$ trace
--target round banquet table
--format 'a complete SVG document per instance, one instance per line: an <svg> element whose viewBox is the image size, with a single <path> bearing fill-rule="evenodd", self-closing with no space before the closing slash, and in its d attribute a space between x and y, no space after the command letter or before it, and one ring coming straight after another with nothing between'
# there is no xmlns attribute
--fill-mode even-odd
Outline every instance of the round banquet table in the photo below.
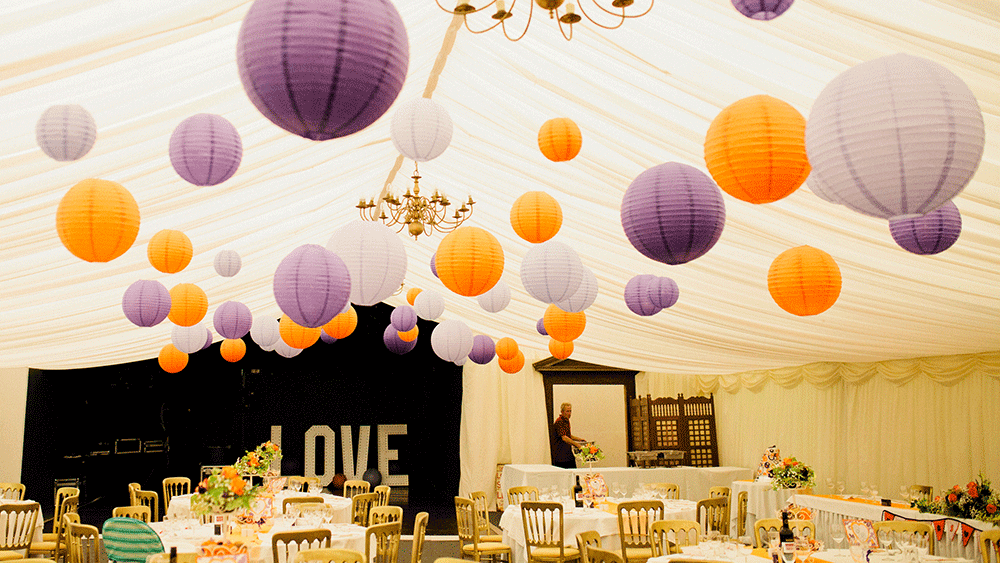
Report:
<svg viewBox="0 0 1000 563"><path fill-rule="evenodd" d="M208 540L219 540L214 534L214 524L201 524L194 520L176 520L172 522L158 522L149 524L159 536L164 545L165 551L169 552L172 547L176 547L179 553L200 553L202 543ZM257 534L257 540L248 542L248 559L252 563L287 563L279 552L280 561L273 562L272 537L275 532L295 530L301 528L287 523L278 522L269 532ZM355 550L365 554L365 528L354 524L334 523L319 526L332 531L331 547ZM294 545L287 550L292 556L298 551Z"/></svg>
<svg viewBox="0 0 1000 563"><path fill-rule="evenodd" d="M312 494L287 490L283 490L275 494L273 505L276 513L280 513L283 500L287 498L313 496L318 496L322 498L324 503L333 507L333 523L351 523L351 499L326 493ZM170 520L184 520L193 517L191 510L191 494L172 496L166 511L166 518Z"/></svg>

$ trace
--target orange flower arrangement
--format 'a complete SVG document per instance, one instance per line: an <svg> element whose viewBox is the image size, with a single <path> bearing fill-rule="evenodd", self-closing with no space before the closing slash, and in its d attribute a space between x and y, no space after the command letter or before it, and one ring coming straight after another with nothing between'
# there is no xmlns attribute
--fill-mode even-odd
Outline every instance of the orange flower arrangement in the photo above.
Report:
<svg viewBox="0 0 1000 563"><path fill-rule="evenodd" d="M269 441L259 445L255 450L249 451L235 464L235 468L240 474L258 476L276 475L279 473L280 461L282 455L280 446Z"/></svg>
<svg viewBox="0 0 1000 563"><path fill-rule="evenodd" d="M257 494L258 489L249 485L240 475L236 468L232 466L227 466L221 469L216 469L207 477L200 482L191 500L192 511L197 514L220 513L233 512L239 509L249 509L251 503Z"/></svg>
<svg viewBox="0 0 1000 563"><path fill-rule="evenodd" d="M980 474L978 480L971 481L964 487L955 484L944 496L936 496L933 500L923 499L916 499L910 504L920 511L950 516L975 519L1000 525L1000 514L998 514L998 505L1000 505L1000 492L993 490L989 480Z"/></svg>

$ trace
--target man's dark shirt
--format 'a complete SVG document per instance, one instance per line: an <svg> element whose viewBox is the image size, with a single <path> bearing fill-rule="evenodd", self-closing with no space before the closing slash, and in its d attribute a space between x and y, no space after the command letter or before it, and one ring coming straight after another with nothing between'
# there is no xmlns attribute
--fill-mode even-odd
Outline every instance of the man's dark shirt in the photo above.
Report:
<svg viewBox="0 0 1000 563"><path fill-rule="evenodd" d="M552 425L551 436L551 450L553 462L573 462L574 458L571 446L562 439L562 437L571 435L569 419L564 418L561 414Z"/></svg>

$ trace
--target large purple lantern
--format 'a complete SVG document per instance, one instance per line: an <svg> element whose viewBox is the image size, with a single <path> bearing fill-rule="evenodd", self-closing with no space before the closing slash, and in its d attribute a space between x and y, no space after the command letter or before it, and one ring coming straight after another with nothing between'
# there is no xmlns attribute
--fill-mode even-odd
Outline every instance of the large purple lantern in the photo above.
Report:
<svg viewBox="0 0 1000 563"><path fill-rule="evenodd" d="M468 358L477 364L484 365L489 363L495 357L495 344L492 338L487 335L480 334L474 336L472 349L469 353Z"/></svg>
<svg viewBox="0 0 1000 563"><path fill-rule="evenodd" d="M213 324L216 330L223 338L230 339L236 339L241 338L249 332L252 326L253 318L250 309L245 304L235 301L227 301L218 307L215 312L213 318Z"/></svg>
<svg viewBox="0 0 1000 563"><path fill-rule="evenodd" d="M417 339L414 339L408 342L401 339L396 328L391 324L385 328L383 335L383 342L388 350L398 355L406 354L414 349Z"/></svg>
<svg viewBox="0 0 1000 563"><path fill-rule="evenodd" d="M771 20L783 14L792 4L794 0L731 0L734 7L746 17L757 20Z"/></svg>
<svg viewBox="0 0 1000 563"><path fill-rule="evenodd" d="M407 34L399 14L389 0L256 0L247 13L241 26L237 43L237 62L241 81L250 100L264 116L283 129L311 140L324 140L346 136L364 129L387 111L401 90L407 71L409 55Z"/></svg>
<svg viewBox="0 0 1000 563"><path fill-rule="evenodd" d="M241 139L235 127L227 120L221 116L212 114L196 114L184 120L176 127L171 136L169 146L169 154L172 166L181 177L190 183L201 186L218 185L233 176L241 163L243 149Z"/></svg>
<svg viewBox="0 0 1000 563"><path fill-rule="evenodd" d="M673 265L686 263L708 252L720 238L725 222L725 209L721 191L710 177L692 166L671 162L655 166L641 173L627 188L621 204L621 222L629 241L642 254L654 260Z"/></svg>
<svg viewBox="0 0 1000 563"><path fill-rule="evenodd" d="M167 317L171 308L171 299L169 291L162 283L152 280L139 280L130 285L125 292L122 299L122 306L125 316L134 324L141 327L149 327L157 325Z"/></svg>
<svg viewBox="0 0 1000 563"><path fill-rule="evenodd" d="M321 246L313 244L306 244L295 249L279 263L274 276L273 287L276 301L281 311L296 323L304 327L315 328L323 326L344 309L350 297L351 279L346 265L338 256Z"/></svg>
<svg viewBox="0 0 1000 563"><path fill-rule="evenodd" d="M668 277L658 277L648 282L647 289L650 300L655 306L662 308L668 308L674 305L677 301L679 297L679 290L678 286L674 280Z"/></svg>
<svg viewBox="0 0 1000 563"><path fill-rule="evenodd" d="M961 215L957 207L951 200L937 209L922 216L907 218L898 217L890 219L889 224L891 234L896 243L904 249L916 254L923 255L937 254L951 247L960 236L962 225Z"/></svg>

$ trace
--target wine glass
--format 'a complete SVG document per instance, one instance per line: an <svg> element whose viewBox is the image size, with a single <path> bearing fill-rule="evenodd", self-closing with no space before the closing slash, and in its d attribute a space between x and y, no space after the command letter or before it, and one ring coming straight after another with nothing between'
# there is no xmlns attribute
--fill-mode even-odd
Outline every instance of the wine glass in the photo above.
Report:
<svg viewBox="0 0 1000 563"><path fill-rule="evenodd" d="M888 552L891 548L893 543L893 534L891 530L887 529L880 529L877 534L880 546L881 547Z"/></svg>
<svg viewBox="0 0 1000 563"><path fill-rule="evenodd" d="M906 504L910 500L909 489L908 485L900 485L899 489L900 491L900 497Z"/></svg>
<svg viewBox="0 0 1000 563"><path fill-rule="evenodd" d="M837 481L836 485L837 493L838 495L843 496L843 495L845 491L845 482L843 481Z"/></svg>
<svg viewBox="0 0 1000 563"><path fill-rule="evenodd" d="M877 488L877 486L873 483L869 485L870 489L871 499L875 500L879 499L879 494Z"/></svg>
<svg viewBox="0 0 1000 563"><path fill-rule="evenodd" d="M827 486L831 495L833 495L835 489L835 485L834 480L831 476L826 479Z"/></svg>
<svg viewBox="0 0 1000 563"><path fill-rule="evenodd" d="M839 521L835 521L830 524L830 537L833 541L839 550L841 544L845 538L845 529L843 523Z"/></svg>
<svg viewBox="0 0 1000 563"><path fill-rule="evenodd" d="M868 485L867 481L861 481L860 484L860 489L863 496L866 497L870 496L870 488Z"/></svg>
<svg viewBox="0 0 1000 563"><path fill-rule="evenodd" d="M928 555L929 541L926 535L918 533L913 533L913 543L916 548L921 561Z"/></svg>
<svg viewBox="0 0 1000 563"><path fill-rule="evenodd" d="M780 545L780 538L778 530L768 530L768 544L771 549L778 549Z"/></svg>
<svg viewBox="0 0 1000 563"><path fill-rule="evenodd" d="M895 543L899 549L912 546L912 538L910 532L903 530L899 530L895 532Z"/></svg>

